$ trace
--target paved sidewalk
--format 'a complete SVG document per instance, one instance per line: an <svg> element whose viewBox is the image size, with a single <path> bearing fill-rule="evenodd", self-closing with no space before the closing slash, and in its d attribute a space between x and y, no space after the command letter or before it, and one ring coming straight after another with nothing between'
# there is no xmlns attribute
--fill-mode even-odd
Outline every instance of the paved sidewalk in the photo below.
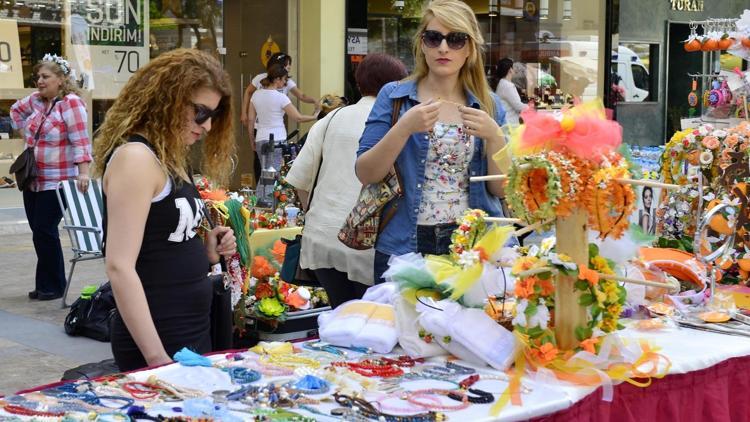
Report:
<svg viewBox="0 0 750 422"><path fill-rule="evenodd" d="M61 309L61 300L42 302L28 300L27 292L33 289L36 258L30 233L12 234L0 231L0 395L10 394L22 389L58 381L66 370L82 364L111 358L110 344L81 337L70 337L64 333L63 322L68 311ZM85 284L99 284L106 281L103 260L78 263L69 294L69 301L72 302ZM71 257L69 240L66 233L62 230L61 237L66 258L66 272L69 267L67 260ZM0 210L0 225L9 223Z"/></svg>

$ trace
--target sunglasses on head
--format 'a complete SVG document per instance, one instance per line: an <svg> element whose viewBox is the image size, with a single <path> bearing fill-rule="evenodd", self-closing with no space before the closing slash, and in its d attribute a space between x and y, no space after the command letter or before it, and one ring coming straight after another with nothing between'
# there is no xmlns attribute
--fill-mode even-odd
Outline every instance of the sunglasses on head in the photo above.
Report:
<svg viewBox="0 0 750 422"><path fill-rule="evenodd" d="M193 104L194 110L195 115L194 120L196 124L200 125L206 122L207 120L216 118L221 110L220 106L213 110L204 105L200 104Z"/></svg>
<svg viewBox="0 0 750 422"><path fill-rule="evenodd" d="M445 35L438 31L434 30L425 30L422 34L422 39L425 45L429 48L438 48L444 39L445 39L449 48L455 50L461 49L465 46L469 36L468 34L461 32L451 32Z"/></svg>

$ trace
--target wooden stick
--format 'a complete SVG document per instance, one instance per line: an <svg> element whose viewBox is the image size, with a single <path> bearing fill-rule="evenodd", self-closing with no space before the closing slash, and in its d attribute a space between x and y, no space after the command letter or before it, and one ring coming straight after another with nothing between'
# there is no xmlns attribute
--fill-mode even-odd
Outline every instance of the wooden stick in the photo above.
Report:
<svg viewBox="0 0 750 422"><path fill-rule="evenodd" d="M681 187L680 185L663 183L650 180L638 179L633 179L615 178L616 181L622 184L629 184L633 185L646 186L658 188L671 189L678 189Z"/></svg>
<svg viewBox="0 0 750 422"><path fill-rule="evenodd" d="M527 226L516 231L512 233L515 236L520 236L522 235L538 229L544 225L549 224L555 220L553 219L548 219L550 220L542 221L538 222Z"/></svg>
<svg viewBox="0 0 750 422"><path fill-rule="evenodd" d="M507 179L507 175L488 175L486 176L478 176L470 177L470 182L490 181L501 180L505 180Z"/></svg>
<svg viewBox="0 0 750 422"><path fill-rule="evenodd" d="M485 221L487 222L494 223L498 223L503 224L501 223L514 224L524 224L522 219L515 218L511 218L491 217L485 217Z"/></svg>
<svg viewBox="0 0 750 422"><path fill-rule="evenodd" d="M678 189L682 186L675 184L669 184L650 180L638 179L633 179L617 178L616 181L623 184L627 184L643 186L648 186L657 188L672 189ZM470 177L470 182L491 181L499 180L503 180L507 179L507 175L487 175L485 176L478 176Z"/></svg>
<svg viewBox="0 0 750 422"><path fill-rule="evenodd" d="M627 283L668 289L668 291L672 290L675 286L669 284L645 280L636 279L606 274L598 273L600 278L612 280ZM516 277L523 278L546 272L558 272L558 269L553 267L540 267L524 271L516 275Z"/></svg>
<svg viewBox="0 0 750 422"><path fill-rule="evenodd" d="M600 273L599 275L601 279L602 278L632 284L654 287L663 288L667 289L668 291L672 291L675 286L669 284L645 280L635 279L613 275L603 274Z"/></svg>

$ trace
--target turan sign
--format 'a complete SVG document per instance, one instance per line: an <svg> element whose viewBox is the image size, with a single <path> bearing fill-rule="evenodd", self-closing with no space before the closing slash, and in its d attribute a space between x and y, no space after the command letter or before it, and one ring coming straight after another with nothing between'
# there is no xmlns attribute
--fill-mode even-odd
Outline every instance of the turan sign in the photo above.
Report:
<svg viewBox="0 0 750 422"><path fill-rule="evenodd" d="M700 12L704 11L704 0L669 0L671 5L671 10L677 11Z"/></svg>

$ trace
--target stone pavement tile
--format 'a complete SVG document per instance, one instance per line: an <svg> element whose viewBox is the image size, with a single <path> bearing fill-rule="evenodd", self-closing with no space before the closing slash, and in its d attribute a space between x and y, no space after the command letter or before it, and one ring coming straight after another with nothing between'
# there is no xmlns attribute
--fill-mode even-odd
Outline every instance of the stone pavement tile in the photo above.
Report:
<svg viewBox="0 0 750 422"><path fill-rule="evenodd" d="M6 395L35 386L43 385L59 381L64 371L78 365L78 363L65 358L46 353L21 345L0 347L0 389L0 395Z"/></svg>
<svg viewBox="0 0 750 422"><path fill-rule="evenodd" d="M61 300L46 301L42 302L28 299L27 292L34 289L36 259L31 234L0 235L0 310L4 310L9 312L59 324L61 328L68 310L61 309ZM81 288L87 284L100 284L106 281L103 259L78 263L73 278L73 282L69 290L68 303L72 303L80 292ZM63 232L60 236L66 262L66 274L70 267L68 260L72 257L68 235Z"/></svg>

